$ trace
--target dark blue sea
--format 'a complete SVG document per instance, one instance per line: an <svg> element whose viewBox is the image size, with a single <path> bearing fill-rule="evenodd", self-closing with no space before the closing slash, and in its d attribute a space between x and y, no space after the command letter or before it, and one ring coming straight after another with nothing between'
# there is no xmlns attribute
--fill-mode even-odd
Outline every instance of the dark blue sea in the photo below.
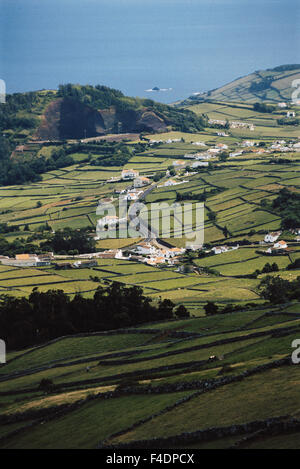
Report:
<svg viewBox="0 0 300 469"><path fill-rule="evenodd" d="M213 89L252 71L289 63L299 63L300 27L300 4L298 0L0 0L0 78L5 79L8 91L12 92L51 88L56 88L61 83L102 84L119 89L130 96L144 96L165 102L173 102L197 92ZM155 92L144 91L156 86L168 91Z"/></svg>

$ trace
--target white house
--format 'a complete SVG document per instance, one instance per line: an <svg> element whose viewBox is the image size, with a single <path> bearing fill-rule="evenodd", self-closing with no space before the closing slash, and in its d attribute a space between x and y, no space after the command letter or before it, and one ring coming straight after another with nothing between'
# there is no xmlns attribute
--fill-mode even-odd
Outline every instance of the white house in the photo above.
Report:
<svg viewBox="0 0 300 469"><path fill-rule="evenodd" d="M204 167L208 167L209 165L209 163L208 162L198 161L196 163L195 161L192 165L192 168Z"/></svg>
<svg viewBox="0 0 300 469"><path fill-rule="evenodd" d="M249 147L253 147L255 144L255 142L247 140L245 141L243 141L241 145L246 148Z"/></svg>
<svg viewBox="0 0 300 469"><path fill-rule="evenodd" d="M220 143L216 145L216 147L222 150L228 150L229 146L228 148L228 145Z"/></svg>
<svg viewBox="0 0 300 469"><path fill-rule="evenodd" d="M278 103L278 107L282 109L283 109L287 108L287 104L284 102L280 103Z"/></svg>
<svg viewBox="0 0 300 469"><path fill-rule="evenodd" d="M208 160L212 159L212 155L205 153L202 154L196 157L196 160Z"/></svg>
<svg viewBox="0 0 300 469"><path fill-rule="evenodd" d="M270 233L265 236L264 241L267 243L275 243L277 241L281 234L281 232L272 232L274 233Z"/></svg>
<svg viewBox="0 0 300 469"><path fill-rule="evenodd" d="M149 185L151 182L152 181L148 178L144 177L139 177L134 179L134 187L137 188L141 188L141 187Z"/></svg>
<svg viewBox="0 0 300 469"><path fill-rule="evenodd" d="M125 200L130 201L137 201L142 193L143 193L143 191L135 192L131 191L133 192L129 192L124 198Z"/></svg>
<svg viewBox="0 0 300 469"><path fill-rule="evenodd" d="M229 248L226 246L220 246L212 248L212 250L216 255L219 254L224 253L229 251Z"/></svg>
<svg viewBox="0 0 300 469"><path fill-rule="evenodd" d="M126 218L124 218L120 219L119 217L115 216L106 216L99 220L98 219L97 226L98 228L102 228L106 226L111 227L113 227L121 223L125 223L127 221Z"/></svg>
<svg viewBox="0 0 300 469"><path fill-rule="evenodd" d="M288 111L287 114L287 118L295 118L296 116L296 115L295 111Z"/></svg>
<svg viewBox="0 0 300 469"><path fill-rule="evenodd" d="M168 249L162 249L157 252L158 256L164 257L164 258L168 259L176 257L182 255L185 251L185 249L181 248L172 248Z"/></svg>
<svg viewBox="0 0 300 469"><path fill-rule="evenodd" d="M174 161L173 164L174 167L185 167L186 163L185 161L181 160L176 160L178 161Z"/></svg>
<svg viewBox="0 0 300 469"><path fill-rule="evenodd" d="M152 257L148 259L147 258L146 263L149 265L154 266L162 264L164 264L166 261L165 257Z"/></svg>
<svg viewBox="0 0 300 469"><path fill-rule="evenodd" d="M156 248L150 244L148 243L141 243L135 247L134 252L138 254L139 255L154 255L156 252Z"/></svg>
<svg viewBox="0 0 300 469"><path fill-rule="evenodd" d="M166 140L166 143L169 144L173 143L177 143L181 142L181 139L170 139Z"/></svg>
<svg viewBox="0 0 300 469"><path fill-rule="evenodd" d="M139 177L139 172L132 169L124 169L122 172L122 178L123 180L134 179L138 177Z"/></svg>
<svg viewBox="0 0 300 469"><path fill-rule="evenodd" d="M172 179L167 181L164 183L164 185L165 187L177 185L178 183L178 182Z"/></svg>
<svg viewBox="0 0 300 469"><path fill-rule="evenodd" d="M278 250L283 249L287 249L288 247L287 243L286 242L282 240L283 241L279 241L279 242L274 244L274 249Z"/></svg>

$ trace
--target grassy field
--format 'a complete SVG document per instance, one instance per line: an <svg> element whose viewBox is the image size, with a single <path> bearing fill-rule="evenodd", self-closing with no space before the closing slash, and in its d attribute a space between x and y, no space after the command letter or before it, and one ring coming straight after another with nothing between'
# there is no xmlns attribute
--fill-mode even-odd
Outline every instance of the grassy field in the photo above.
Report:
<svg viewBox="0 0 300 469"><path fill-rule="evenodd" d="M158 323L148 326L149 334L136 330L131 334L121 334L65 338L42 347L10 355L10 362L0 369L0 401L1 413L9 419L14 417L14 423L0 424L0 448L83 448L94 448L105 439L109 445L162 436L166 437L216 426L220 427L285 415L297 417L299 413L298 398L299 375L297 366L283 366L256 373L240 381L217 388L198 396L196 387L178 392L175 387L167 393L159 390L161 385L182 386L201 380L213 380L221 376L224 366L228 367L226 376L232 376L289 355L293 339L300 336L300 310L293 304L272 310L265 308L211 317ZM273 437L265 436L263 441L251 441L250 447L274 447L276 440L282 448L298 444L298 437L296 433L291 441L284 435ZM110 399L101 399L102 393L113 392L120 383L125 382L123 376L127 376L127 386L139 385L133 395L120 394ZM241 438L237 436L204 444L193 444L193 448L226 448ZM49 379L60 388L45 393L38 387L42 379ZM200 336L179 340L171 334L176 331L194 332ZM77 404L64 415L54 414L63 404ZM42 425L35 419L46 411L52 415L52 419ZM274 331L284 330L289 327L289 335L275 338ZM150 386L157 389L155 394L143 394L143 386ZM207 360L213 355L220 357L215 361L197 365L202 360ZM33 423L31 427L17 434L9 433ZM120 363L120 351L124 357ZM117 432L121 432L120 436L113 436ZM168 368L175 365L177 369ZM292 313L295 308L298 314Z"/></svg>
<svg viewBox="0 0 300 469"><path fill-rule="evenodd" d="M93 296L97 288L116 282L126 285L142 287L155 304L164 299L171 299L176 306L183 305L190 311L190 318L147 324L132 331L69 337L26 350L9 350L8 363L0 367L0 414L8 418L8 423L0 422L0 448L95 448L102 441L115 444L206 429L212 426L225 426L281 416L299 417L299 369L286 363L276 368L272 362L292 355L292 341L300 337L300 308L297 302L275 306L267 305L259 293L259 284L267 274L261 272L267 263L278 265L278 271L270 273L292 281L299 276L299 269L287 270L288 266L300 257L300 249L293 233L284 231L280 238L290 243L287 256L266 255L267 245L262 244L266 233L280 229L282 219L269 205L283 187L299 193L300 152L280 153L256 152L256 147L246 148L243 154L220 162L218 157L211 158L209 166L196 171L183 169L171 174L166 174L176 160L184 160L188 168L193 162L185 154L204 152L216 145L227 144L229 153L240 150L244 139L252 140L265 150L278 138L294 144L299 136L299 127L277 125L280 111L273 114L255 113L251 105L218 101L202 103L190 108L195 112L216 119L238 120L255 126L255 130L230 129L228 137L221 136L218 129L208 128L198 133L171 132L146 136L150 141L159 140L163 142L134 152L124 168L138 170L140 175L152 178L160 172L161 178L143 200L147 209L154 202L171 203L185 198L194 209L200 195L206 194L204 228L205 256L202 252L186 253L178 266L152 267L136 261L98 258L97 265L89 269L56 270L54 266L23 268L0 265L0 293L20 297L29 295L35 286L42 292L58 288L71 296L79 293L88 298ZM22 245L29 239L36 246L46 238L45 224L55 231L66 227L87 228L94 236L99 202L109 198L117 206L119 192L132 186L132 182L120 181L122 167L93 166L97 153L88 155L80 150L73 154L74 165L43 174L41 181L21 186L0 187L0 224L5 222L12 231L1 234L2 239ZM246 448L281 448L299 447L299 431L288 435L267 435L244 444ZM202 381L235 376L263 365L271 366L236 382L217 387L199 396ZM170 234L166 235L158 227L160 238L173 246L185 247L188 235L195 229L195 215L183 237L173 238L178 232L177 219L171 215ZM97 241L96 250L131 248L141 239L126 235L124 239L108 239ZM241 439L241 434L204 443L191 443L190 448L228 448ZM221 308L233 305L236 312L206 317L204 308L209 300ZM38 147L39 155L49 158L55 145ZM228 246L228 252L211 256L209 251L216 246ZM77 403L64 415L56 414L62 405ZM79 260L69 254L63 259L56 259L57 264ZM163 186L170 179L176 179L177 186ZM35 424L17 434L10 434L28 424ZM49 389L40 387L44 380L52 381ZM155 221L162 219L156 206ZM194 142L204 142L207 147L195 146ZM125 385L130 387L131 392L121 392ZM168 139L180 139L180 142L167 143ZM153 392L145 393L145 386L151 387ZM50 421L43 420L47 412L51 417ZM272 161L280 156L280 165ZM104 400L103 393L112 393ZM232 251L231 244L240 247ZM186 403L180 400L191 397Z"/></svg>

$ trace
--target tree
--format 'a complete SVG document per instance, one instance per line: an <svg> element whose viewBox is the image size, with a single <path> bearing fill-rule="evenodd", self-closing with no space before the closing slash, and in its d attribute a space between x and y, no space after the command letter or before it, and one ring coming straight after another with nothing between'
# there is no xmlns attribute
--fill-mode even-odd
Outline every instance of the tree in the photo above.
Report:
<svg viewBox="0 0 300 469"><path fill-rule="evenodd" d="M226 225L223 229L223 233L226 239L227 238L228 238L230 233L229 232L228 228L227 227Z"/></svg>
<svg viewBox="0 0 300 469"><path fill-rule="evenodd" d="M210 221L215 222L216 220L216 213L212 211L209 211L208 213L208 217Z"/></svg>
<svg viewBox="0 0 300 469"><path fill-rule="evenodd" d="M165 299L159 303L158 314L159 318L169 319L172 318L173 314L174 303L170 300L169 299Z"/></svg>
<svg viewBox="0 0 300 469"><path fill-rule="evenodd" d="M180 305L175 311L174 313L176 317L183 319L184 318L189 318L190 316L190 312L186 309L184 305Z"/></svg>
<svg viewBox="0 0 300 469"><path fill-rule="evenodd" d="M274 277L268 276L263 280L259 286L260 296L265 299L270 301L273 304L279 304L287 302L288 298L289 282L279 277Z"/></svg>
<svg viewBox="0 0 300 469"><path fill-rule="evenodd" d="M217 315L219 312L219 307L213 302L208 302L204 307L204 308L206 315L206 316L210 316Z"/></svg>
<svg viewBox="0 0 300 469"><path fill-rule="evenodd" d="M222 162L226 162L229 157L229 154L228 153L224 151L225 152L220 153L219 157L219 161Z"/></svg>

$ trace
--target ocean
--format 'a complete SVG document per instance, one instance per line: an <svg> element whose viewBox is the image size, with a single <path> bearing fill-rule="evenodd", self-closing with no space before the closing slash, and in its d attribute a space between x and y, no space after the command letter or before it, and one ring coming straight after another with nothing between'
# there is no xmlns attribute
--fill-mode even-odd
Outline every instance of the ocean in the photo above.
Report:
<svg viewBox="0 0 300 469"><path fill-rule="evenodd" d="M288 63L299 63L300 27L300 7L299 0L95 0L0 0L0 79L5 79L8 92L55 88L61 83L101 84L116 88L131 96L146 97L168 103L188 97L193 93L210 90L251 72ZM157 86L165 91L145 91Z"/></svg>

